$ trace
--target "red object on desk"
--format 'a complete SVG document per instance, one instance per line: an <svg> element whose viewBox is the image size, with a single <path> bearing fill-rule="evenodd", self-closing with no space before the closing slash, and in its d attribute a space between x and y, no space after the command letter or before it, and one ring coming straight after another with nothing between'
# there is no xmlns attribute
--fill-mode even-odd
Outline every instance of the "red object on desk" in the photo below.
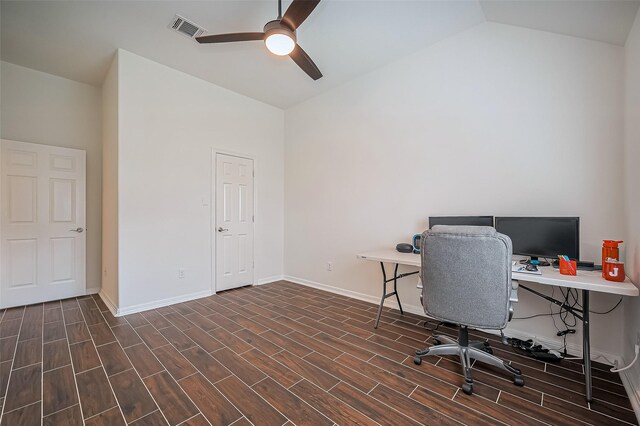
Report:
<svg viewBox="0 0 640 426"><path fill-rule="evenodd" d="M560 259L559 268L559 272L564 275L568 275L575 276L577 275L577 262L572 260L571 261L567 261L563 259Z"/></svg>
<svg viewBox="0 0 640 426"><path fill-rule="evenodd" d="M619 244L624 242L620 240L604 240L602 250L602 262L603 268L602 277L606 278L604 270L604 266L608 258L619 260Z"/></svg>
<svg viewBox="0 0 640 426"><path fill-rule="evenodd" d="M605 279L609 281L622 282L625 280L624 262L609 258L605 262L603 265L603 274Z"/></svg>

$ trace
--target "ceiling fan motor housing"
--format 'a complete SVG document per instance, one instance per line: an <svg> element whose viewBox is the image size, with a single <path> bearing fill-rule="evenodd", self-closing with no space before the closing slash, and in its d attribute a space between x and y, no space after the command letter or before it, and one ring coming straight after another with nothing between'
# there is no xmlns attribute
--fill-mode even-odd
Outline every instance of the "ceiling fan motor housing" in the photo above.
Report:
<svg viewBox="0 0 640 426"><path fill-rule="evenodd" d="M267 39L270 35L277 34L282 34L286 35L291 38L295 42L297 42L296 31L291 29L286 25L279 20L274 20L267 23L264 27L265 39Z"/></svg>

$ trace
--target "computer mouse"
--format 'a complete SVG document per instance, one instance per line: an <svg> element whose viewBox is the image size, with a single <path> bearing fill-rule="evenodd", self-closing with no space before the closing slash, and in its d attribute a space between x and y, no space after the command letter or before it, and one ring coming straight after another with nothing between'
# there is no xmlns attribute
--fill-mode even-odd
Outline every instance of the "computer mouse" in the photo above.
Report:
<svg viewBox="0 0 640 426"><path fill-rule="evenodd" d="M524 268L528 271L532 271L533 272L538 271L538 269L536 265L529 264Z"/></svg>

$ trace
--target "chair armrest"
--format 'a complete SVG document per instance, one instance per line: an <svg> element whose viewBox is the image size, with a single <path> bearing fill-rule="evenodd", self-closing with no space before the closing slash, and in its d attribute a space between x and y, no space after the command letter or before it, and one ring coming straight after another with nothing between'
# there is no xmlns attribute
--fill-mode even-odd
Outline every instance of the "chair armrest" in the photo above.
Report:
<svg viewBox="0 0 640 426"><path fill-rule="evenodd" d="M516 290L516 292L519 286L519 281L514 279L512 279L512 284L511 282L512 288L512 290Z"/></svg>
<svg viewBox="0 0 640 426"><path fill-rule="evenodd" d="M512 318L514 313L514 306L518 301L518 292L519 282L516 280L512 280L512 289L511 296L509 300L509 314L508 318L509 322Z"/></svg>

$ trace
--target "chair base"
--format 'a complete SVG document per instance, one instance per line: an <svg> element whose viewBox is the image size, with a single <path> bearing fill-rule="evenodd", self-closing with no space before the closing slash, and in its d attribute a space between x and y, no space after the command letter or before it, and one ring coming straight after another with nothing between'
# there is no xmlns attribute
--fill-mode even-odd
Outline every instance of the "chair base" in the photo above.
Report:
<svg viewBox="0 0 640 426"><path fill-rule="evenodd" d="M459 337L457 342L446 336L433 336L434 341L444 343L421 350L416 351L416 355L414 359L414 363L419 366L422 362L422 357L432 355L441 356L454 355L458 355L461 360L465 382L462 386L462 390L467 394L472 394L473 390L473 379L471 367L473 359L498 368L514 376L514 384L520 386L524 386L524 380L520 370L512 366L507 362L502 360L486 350L488 345L484 342L468 342L468 328L464 326L460 326Z"/></svg>
<svg viewBox="0 0 640 426"><path fill-rule="evenodd" d="M485 352L489 354L493 354L493 350L487 340L483 341L473 341L469 342L468 346L478 349ZM457 344L457 341L448 336L442 335L433 335L432 337L434 345L451 344ZM418 352L424 352L423 350Z"/></svg>

